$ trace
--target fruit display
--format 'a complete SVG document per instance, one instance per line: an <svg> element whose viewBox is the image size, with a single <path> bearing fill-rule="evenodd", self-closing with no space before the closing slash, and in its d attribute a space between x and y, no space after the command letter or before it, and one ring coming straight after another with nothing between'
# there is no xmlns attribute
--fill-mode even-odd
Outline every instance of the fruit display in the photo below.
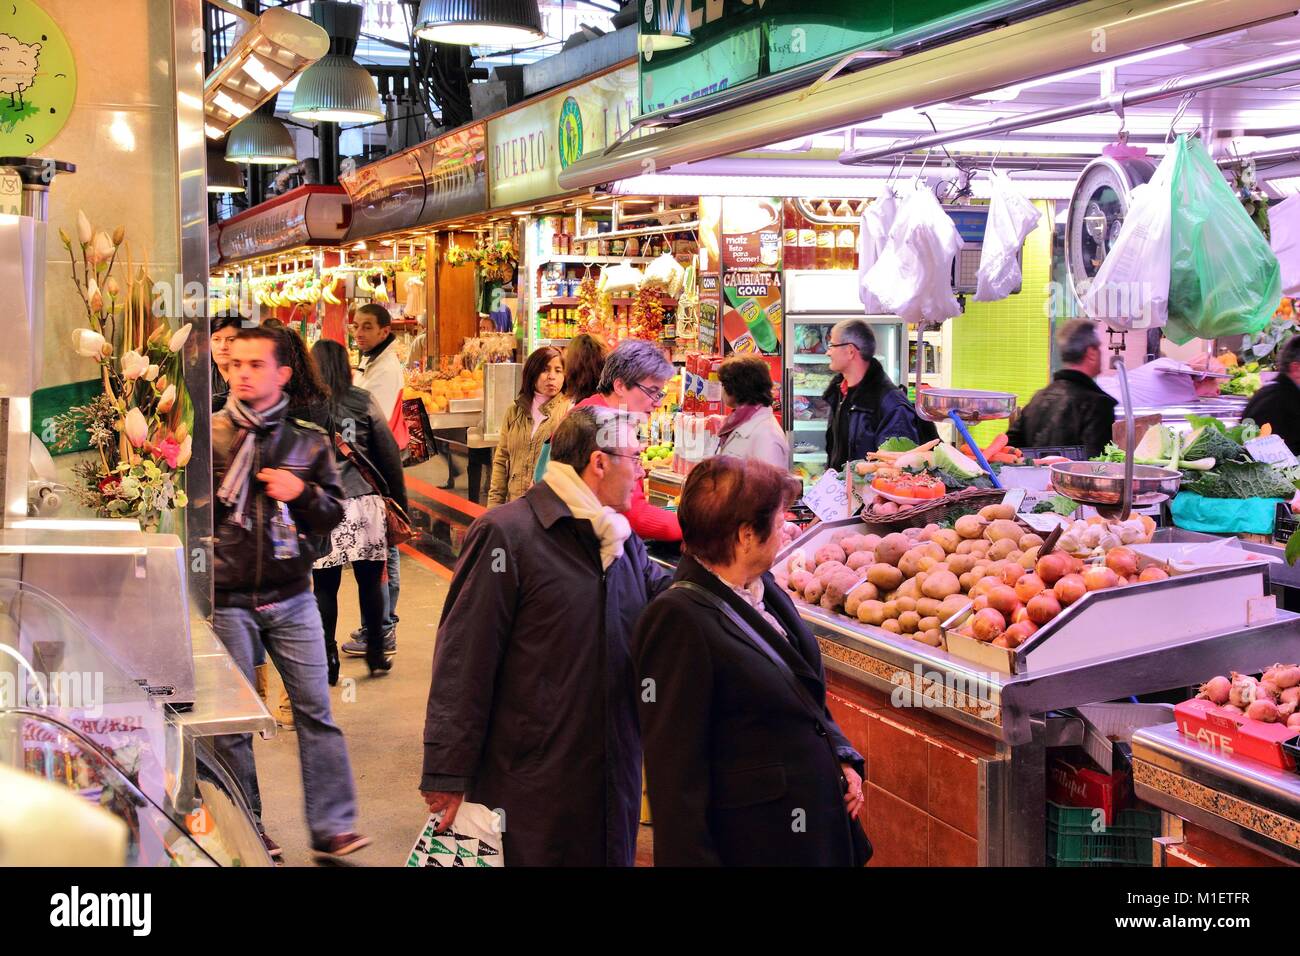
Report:
<svg viewBox="0 0 1300 956"><path fill-rule="evenodd" d="M473 371L462 370L455 373L441 371L410 374L404 390L404 399L421 399L428 414L446 413L452 399L474 399L483 397L483 372L481 368Z"/></svg>
<svg viewBox="0 0 1300 956"><path fill-rule="evenodd" d="M957 632L1004 649L1017 646L1090 591L1162 579L1168 574L1155 566L1138 573L1136 552L1121 546L1108 550L1100 562L1089 566L1076 557L1057 550L1040 557L1043 538L1016 522L1010 505L993 504L958 519L950 530L934 524L882 536L842 529L812 554L797 548L773 571L776 578L796 599L934 647L942 644L941 624L969 608L973 613Z"/></svg>
<svg viewBox="0 0 1300 956"><path fill-rule="evenodd" d="M973 487L992 488L991 481L976 462L953 446L937 439L919 446L907 439L894 438L887 441L876 451L869 453L865 460L848 463L846 467L862 487L859 493L867 502L863 512L864 517L888 518L897 516L916 503L929 504L949 493ZM891 497L902 500L891 500L868 494L866 486Z"/></svg>
<svg viewBox="0 0 1300 956"><path fill-rule="evenodd" d="M1012 465L1024 464L1024 456L1019 449L1009 445L1007 435L1003 433L994 438L987 447L982 448L981 451L986 461ZM973 459L975 457L969 445L963 443L959 450L965 455Z"/></svg>
<svg viewBox="0 0 1300 956"><path fill-rule="evenodd" d="M918 501L931 500L943 497L946 493L946 487L940 479L926 474L916 474L901 473L892 477L883 475L875 477L871 483L872 487L882 493L896 498L911 499Z"/></svg>
<svg viewBox="0 0 1300 956"><path fill-rule="evenodd" d="M1201 686L1195 699L1209 701L1224 713L1270 724L1284 724L1300 733L1300 669L1300 665L1279 663L1263 672L1258 678L1234 672L1227 676L1215 676Z"/></svg>
<svg viewBox="0 0 1300 956"><path fill-rule="evenodd" d="M674 446L672 441L666 441L647 446L641 453L642 464L647 472L653 468L658 467L665 462L671 462Z"/></svg>

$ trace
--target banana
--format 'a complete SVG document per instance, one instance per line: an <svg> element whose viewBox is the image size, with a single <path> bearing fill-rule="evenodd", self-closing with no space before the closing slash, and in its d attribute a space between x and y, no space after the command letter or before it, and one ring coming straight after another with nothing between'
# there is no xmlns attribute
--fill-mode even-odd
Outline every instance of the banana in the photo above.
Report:
<svg viewBox="0 0 1300 956"><path fill-rule="evenodd" d="M381 279L378 285L373 288L373 297L376 302L385 303L390 301L385 282Z"/></svg>
<svg viewBox="0 0 1300 956"><path fill-rule="evenodd" d="M359 291L370 296L374 293L375 289L370 283L364 274L358 274L356 280L356 286Z"/></svg>
<svg viewBox="0 0 1300 956"><path fill-rule="evenodd" d="M336 274L332 279L322 290L322 299L329 305L341 305L342 301L336 296L335 291L339 283L339 278Z"/></svg>

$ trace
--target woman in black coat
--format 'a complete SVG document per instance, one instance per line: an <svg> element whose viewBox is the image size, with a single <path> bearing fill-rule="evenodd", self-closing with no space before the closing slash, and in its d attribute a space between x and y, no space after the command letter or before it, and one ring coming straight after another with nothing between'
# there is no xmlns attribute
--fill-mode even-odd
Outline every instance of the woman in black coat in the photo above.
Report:
<svg viewBox="0 0 1300 956"><path fill-rule="evenodd" d="M685 550L673 587L650 603L637 628L638 671L642 689L639 707L657 865L750 865L861 866L869 856L869 845L856 819L862 810L863 758L852 748L826 708L824 676L818 646L788 597L767 572L778 550L784 509L801 490L798 481L770 464L720 455L695 467L685 484L679 513Z"/></svg>

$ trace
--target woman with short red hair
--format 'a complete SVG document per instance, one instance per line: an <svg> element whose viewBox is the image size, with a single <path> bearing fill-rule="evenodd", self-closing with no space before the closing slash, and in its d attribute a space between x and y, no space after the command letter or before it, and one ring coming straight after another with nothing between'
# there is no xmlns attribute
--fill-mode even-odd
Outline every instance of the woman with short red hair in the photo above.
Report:
<svg viewBox="0 0 1300 956"><path fill-rule="evenodd" d="M798 479L767 463L721 455L695 466L684 485L679 511L684 553L672 587L650 603L639 623L635 644L642 690L639 712L654 833L656 865L754 865L861 866L871 849L856 819L862 810L862 759L840 730L825 705L825 679L817 643L785 593L768 572L779 549L784 510L802 492Z"/></svg>

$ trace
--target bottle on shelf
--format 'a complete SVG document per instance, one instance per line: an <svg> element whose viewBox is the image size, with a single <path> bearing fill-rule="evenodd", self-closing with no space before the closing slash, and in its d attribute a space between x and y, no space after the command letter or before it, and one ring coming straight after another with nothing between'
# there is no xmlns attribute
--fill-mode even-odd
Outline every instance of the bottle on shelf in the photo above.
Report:
<svg viewBox="0 0 1300 956"><path fill-rule="evenodd" d="M796 208L795 213L798 226L798 243L797 260L799 269L812 269L815 265L817 238L816 230L813 223L804 216L800 210Z"/></svg>
<svg viewBox="0 0 1300 956"><path fill-rule="evenodd" d="M847 200L842 200L835 211L836 216L844 221L837 226L836 241L835 267L844 270L855 270L857 266L857 226L853 223L854 215L852 208Z"/></svg>
<svg viewBox="0 0 1300 956"><path fill-rule="evenodd" d="M783 232L782 241L786 269L803 269L799 243L799 216L793 200L787 200L784 205L783 218Z"/></svg>
<svg viewBox="0 0 1300 956"><path fill-rule="evenodd" d="M816 225L816 239L815 268L819 270L828 270L834 268L835 256L835 236L833 224L819 221ZM814 212L820 217L828 219L832 217L833 213L828 201L824 199L815 207Z"/></svg>

